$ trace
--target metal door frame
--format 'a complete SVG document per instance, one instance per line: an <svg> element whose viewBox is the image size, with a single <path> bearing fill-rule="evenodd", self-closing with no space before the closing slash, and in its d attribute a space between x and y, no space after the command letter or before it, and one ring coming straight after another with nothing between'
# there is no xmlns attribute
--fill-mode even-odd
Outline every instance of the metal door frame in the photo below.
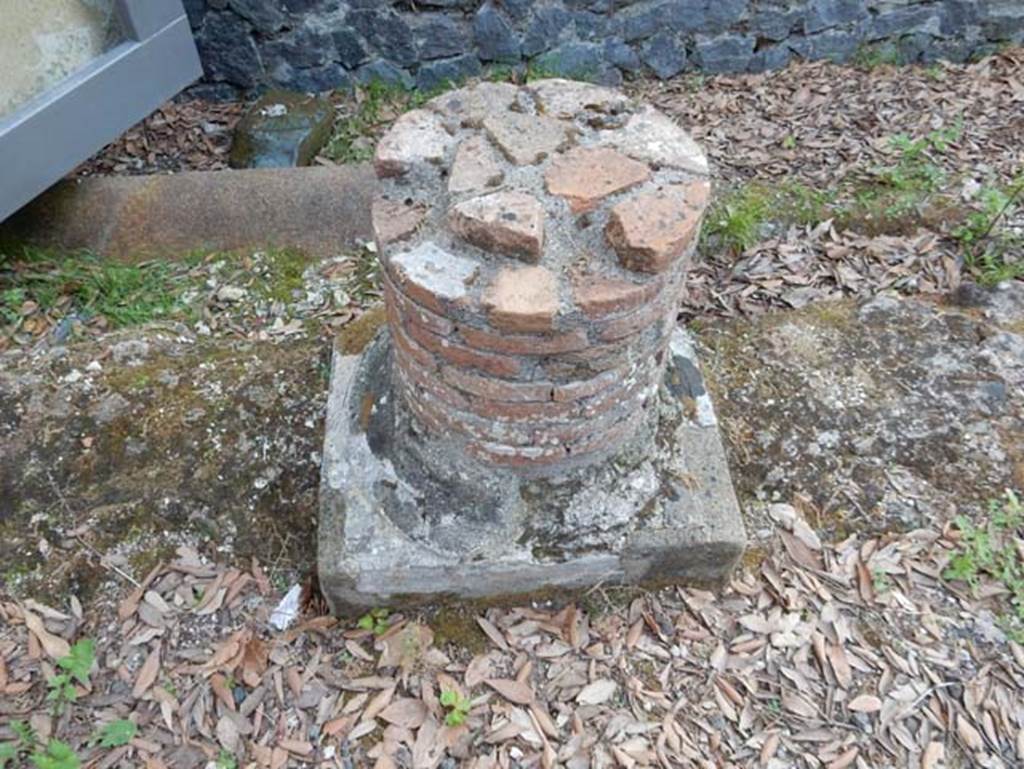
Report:
<svg viewBox="0 0 1024 769"><path fill-rule="evenodd" d="M0 222L203 74L182 0L116 0L115 7L126 39L42 93L37 95L0 121Z"/></svg>

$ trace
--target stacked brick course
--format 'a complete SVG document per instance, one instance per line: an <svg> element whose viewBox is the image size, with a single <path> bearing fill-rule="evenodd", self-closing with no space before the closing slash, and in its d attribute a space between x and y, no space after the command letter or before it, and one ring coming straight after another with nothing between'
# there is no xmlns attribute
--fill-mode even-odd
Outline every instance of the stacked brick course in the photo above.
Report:
<svg viewBox="0 0 1024 769"><path fill-rule="evenodd" d="M381 261L398 396L420 430L459 442L466 453L484 462L528 471L557 472L568 464L595 460L615 452L646 423L665 367L667 346L683 276L694 246L709 190L706 159L684 131L658 112L632 103L616 91L571 81L543 80L524 87L491 83L451 92L402 117L380 143L374 160L382 190L374 206L374 228Z"/></svg>

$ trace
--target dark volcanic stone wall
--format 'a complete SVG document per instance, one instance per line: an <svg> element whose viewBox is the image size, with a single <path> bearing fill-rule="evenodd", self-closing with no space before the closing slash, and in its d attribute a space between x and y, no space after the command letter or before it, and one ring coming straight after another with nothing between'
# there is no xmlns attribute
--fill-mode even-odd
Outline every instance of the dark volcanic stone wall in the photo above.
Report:
<svg viewBox="0 0 1024 769"><path fill-rule="evenodd" d="M543 72L614 84L632 73L651 73L664 79L685 71L720 72L760 71L781 67L794 58L848 60L867 45L905 62L945 59L960 60L989 51L1002 42L1024 42L1024 0L185 0L207 74L202 90L223 94L270 85L315 92L375 79L428 89L479 74L489 66L532 67Z"/></svg>

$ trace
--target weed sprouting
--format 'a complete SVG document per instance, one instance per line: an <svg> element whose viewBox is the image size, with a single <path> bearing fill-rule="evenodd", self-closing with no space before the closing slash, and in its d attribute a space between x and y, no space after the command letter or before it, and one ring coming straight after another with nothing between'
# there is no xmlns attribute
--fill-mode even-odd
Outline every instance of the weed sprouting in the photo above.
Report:
<svg viewBox="0 0 1024 769"><path fill-rule="evenodd" d="M1008 591L1011 610L999 618L1008 635L1019 641L1024 640L1024 554L1020 551L1019 544L1024 533L1024 509L1015 491L1007 490L1002 499L990 501L987 518L977 525L966 516L958 516L955 523L960 533L959 547L951 559L943 575L947 579L965 582L972 590L977 589L983 576L995 580Z"/></svg>
<svg viewBox="0 0 1024 769"><path fill-rule="evenodd" d="M456 691L446 690L441 692L439 699L440 704L446 709L445 724L449 726L461 726L465 721L471 708L471 703L469 699L460 696Z"/></svg>
<svg viewBox="0 0 1024 769"><path fill-rule="evenodd" d="M975 273L980 283L984 285L991 285L1024 275L1024 261L1019 258L1024 251L1024 237L1001 226L1004 221L1014 216L1020 206L1019 200L1024 190L1024 176L1009 188L989 187L983 188L977 196L978 205L953 232L953 237L957 239L963 249L965 265Z"/></svg>
<svg viewBox="0 0 1024 769"><path fill-rule="evenodd" d="M725 193L714 202L706 217L702 235L705 244L718 243L734 253L741 253L762 239L766 227L772 224L813 225L829 217L829 206L833 199L832 193L818 191L797 183L785 183L772 187L758 183L752 183Z"/></svg>
<svg viewBox="0 0 1024 769"><path fill-rule="evenodd" d="M375 608L358 619L357 627L363 630L367 630L372 632L376 635L382 635L387 631L390 626L388 620L390 613L386 608Z"/></svg>
<svg viewBox="0 0 1024 769"><path fill-rule="evenodd" d="M95 658L95 643L90 639L82 639L74 644L70 649L69 654L57 660L57 665L63 672L54 675L47 683L50 690L46 700L53 703L54 714L59 715L67 704L74 702L77 698L76 682L81 685L88 686L90 674Z"/></svg>

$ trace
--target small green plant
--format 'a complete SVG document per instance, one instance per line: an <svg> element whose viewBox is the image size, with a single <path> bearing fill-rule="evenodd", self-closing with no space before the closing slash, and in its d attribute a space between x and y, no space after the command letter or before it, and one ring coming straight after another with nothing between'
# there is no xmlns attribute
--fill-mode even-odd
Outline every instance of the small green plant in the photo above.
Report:
<svg viewBox="0 0 1024 769"><path fill-rule="evenodd" d="M787 150L791 150L795 149L797 145L797 141L796 137L791 134L787 134L783 139L781 143L782 148Z"/></svg>
<svg viewBox="0 0 1024 769"><path fill-rule="evenodd" d="M960 534L959 546L943 575L946 579L962 581L968 584L972 590L978 587L983 576L993 579L1007 589L1012 611L1001 618L1005 631L1017 640L1024 639L1024 557L1017 545L1024 535L1024 510L1016 493L1009 489L1002 499L990 501L987 520L975 525L967 516L958 516L955 521Z"/></svg>
<svg viewBox="0 0 1024 769"><path fill-rule="evenodd" d="M571 77L572 79L588 81L593 78L594 73L585 68L570 72L564 70L564 63L559 55L552 51L534 58L527 63L526 78L527 82L544 79L559 77Z"/></svg>
<svg viewBox="0 0 1024 769"><path fill-rule="evenodd" d="M90 639L81 639L71 647L68 655L57 660L57 665L63 672L54 675L48 682L49 692L47 700L53 703L54 712L58 714L62 712L64 707L77 699L76 681L83 686L88 686L90 673L95 657L95 643Z"/></svg>
<svg viewBox="0 0 1024 769"><path fill-rule="evenodd" d="M953 236L963 248L965 265L976 274L980 283L990 285L1024 275L1024 262L1009 258L1011 254L1020 253L1024 245L1020 236L1001 227L1001 223L1015 214L1019 207L1019 201L1024 190L1024 176L1008 189L986 187L977 195L978 206L968 214L964 222L954 230Z"/></svg>
<svg viewBox="0 0 1024 769"><path fill-rule="evenodd" d="M0 316L6 323L13 324L17 322L21 315L21 308L28 297L22 288L12 288L0 291Z"/></svg>
<svg viewBox="0 0 1024 769"><path fill-rule="evenodd" d="M461 696L456 691L446 690L441 693L439 700L440 704L447 710L444 721L447 726L461 726L465 721L471 708L471 703L469 699Z"/></svg>
<svg viewBox="0 0 1024 769"><path fill-rule="evenodd" d="M93 738L92 743L105 748L114 748L126 745L137 735L137 727L135 723L126 719L119 719L111 722L102 727Z"/></svg>
<svg viewBox="0 0 1024 769"><path fill-rule="evenodd" d="M872 580L874 591L878 594L883 594L892 589L892 583L888 575L883 570L875 568L872 572Z"/></svg>
<svg viewBox="0 0 1024 769"><path fill-rule="evenodd" d="M11 728L18 739L18 743L24 746L34 746L38 740L37 736L31 725L24 721L16 720L11 723Z"/></svg>
<svg viewBox="0 0 1024 769"><path fill-rule="evenodd" d="M44 750L36 750L30 757L33 765L38 769L79 769L80 761L77 755L69 745L57 739L51 739L47 744Z"/></svg>
<svg viewBox="0 0 1024 769"><path fill-rule="evenodd" d="M492 82L513 82L516 78L516 70L512 66L503 64L492 64L485 69L483 78Z"/></svg>
<svg viewBox="0 0 1024 769"><path fill-rule="evenodd" d="M30 725L24 721L16 720L11 722L10 727L16 738L13 742L0 743L0 769L6 769L9 762L16 762L20 755L32 752L36 748L38 741L36 734Z"/></svg>
<svg viewBox="0 0 1024 769"><path fill-rule="evenodd" d="M901 57L898 49L894 46L887 44L868 44L860 47L853 56L852 63L859 68L871 70L884 66L899 66L901 62Z"/></svg>
<svg viewBox="0 0 1024 769"><path fill-rule="evenodd" d="M215 764L216 769L237 769L237 760L230 752L222 749L218 755Z"/></svg>
<svg viewBox="0 0 1024 769"><path fill-rule="evenodd" d="M381 635L387 631L389 627L388 621L389 611L385 608L376 608L361 617L358 621L357 626L361 629L371 631L376 635Z"/></svg>
<svg viewBox="0 0 1024 769"><path fill-rule="evenodd" d="M714 201L705 221L701 236L705 243L714 241L735 253L741 253L761 240L765 225L770 223L783 224L813 225L829 217L834 194L795 183L785 183L772 187L759 183L751 183L727 192Z"/></svg>

